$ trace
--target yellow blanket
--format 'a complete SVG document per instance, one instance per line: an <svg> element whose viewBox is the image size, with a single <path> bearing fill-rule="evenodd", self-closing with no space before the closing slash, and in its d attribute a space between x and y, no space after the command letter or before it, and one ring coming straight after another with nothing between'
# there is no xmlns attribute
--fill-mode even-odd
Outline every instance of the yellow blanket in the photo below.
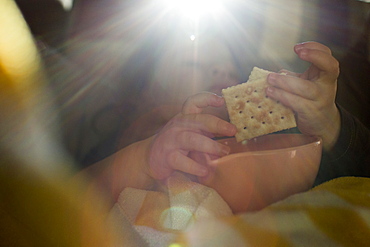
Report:
<svg viewBox="0 0 370 247"><path fill-rule="evenodd" d="M167 190L156 192L127 189L121 193L120 199L111 213L112 218L118 219L120 215L128 219L134 227L145 240L149 246L169 246L173 247L192 246L330 246L370 246L370 178L345 177L336 179L323 184L307 192L294 195L280 202L273 204L258 212L233 215L225 203L213 190L189 181L180 176L171 179L167 186Z"/></svg>
<svg viewBox="0 0 370 247"><path fill-rule="evenodd" d="M173 246L300 246L370 246L370 178L343 177L328 182L314 188L308 192L295 195L272 205L259 212L239 215L198 222L181 235Z"/></svg>

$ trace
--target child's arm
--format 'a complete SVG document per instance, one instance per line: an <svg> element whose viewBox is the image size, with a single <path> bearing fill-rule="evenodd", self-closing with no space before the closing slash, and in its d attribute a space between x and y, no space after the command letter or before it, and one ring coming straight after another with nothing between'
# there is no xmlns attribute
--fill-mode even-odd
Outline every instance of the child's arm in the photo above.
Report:
<svg viewBox="0 0 370 247"><path fill-rule="evenodd" d="M111 201L111 205L115 202L122 190L127 187L131 187L139 189L152 189L156 184L156 180L167 178L176 170L199 176L205 176L208 172L207 168L188 157L189 152L193 151L204 152L215 155L222 156L228 154L229 148L223 145L218 143L210 138L214 135L230 136L235 135L236 130L235 126L223 120L211 115L205 114L200 114L203 108L210 106L218 107L224 104L223 98L213 94L207 93L203 93L192 97L185 103L183 112L174 117L157 135L142 141L133 144L121 150L81 172L82 177L87 175L91 178L89 184L94 191L97 189L102 191Z"/></svg>

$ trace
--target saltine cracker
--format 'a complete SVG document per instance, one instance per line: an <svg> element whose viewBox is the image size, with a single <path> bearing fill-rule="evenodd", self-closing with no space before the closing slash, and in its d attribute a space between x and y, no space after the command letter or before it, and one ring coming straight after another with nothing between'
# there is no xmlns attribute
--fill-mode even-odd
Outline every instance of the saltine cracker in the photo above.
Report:
<svg viewBox="0 0 370 247"><path fill-rule="evenodd" d="M268 86L267 81L267 75L272 72L256 67L254 67L247 82L234 86L223 89L222 93L225 100L227 109L229 114L230 122L234 124L237 128L236 139L239 142L282 130L296 127L296 123L293 111L281 104L281 103L270 98L266 95L265 91Z"/></svg>

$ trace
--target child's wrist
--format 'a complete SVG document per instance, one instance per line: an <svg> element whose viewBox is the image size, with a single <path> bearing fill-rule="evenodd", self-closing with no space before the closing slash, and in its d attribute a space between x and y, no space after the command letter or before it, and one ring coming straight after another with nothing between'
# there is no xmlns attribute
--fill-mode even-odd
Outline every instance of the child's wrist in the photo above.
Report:
<svg viewBox="0 0 370 247"><path fill-rule="evenodd" d="M341 123L340 114L337 108L334 115L331 119L331 121L329 121L326 128L324 129L325 131L321 137L322 137L323 141L323 147L324 151L328 151L332 150L336 143L339 137L341 127Z"/></svg>

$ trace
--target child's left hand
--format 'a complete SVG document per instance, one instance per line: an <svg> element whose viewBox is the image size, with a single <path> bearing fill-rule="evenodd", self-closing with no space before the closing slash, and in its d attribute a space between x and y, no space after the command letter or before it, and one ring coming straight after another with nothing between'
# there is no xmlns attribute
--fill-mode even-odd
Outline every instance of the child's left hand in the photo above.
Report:
<svg viewBox="0 0 370 247"><path fill-rule="evenodd" d="M315 42L307 42L296 45L294 49L298 56L303 60L310 62L312 65L302 74L293 73L288 71L281 71L287 73L287 75L272 73L268 76L268 83L272 86L267 88L266 92L269 97L276 99L286 106L292 109L296 114L297 125L299 129L303 134L320 136L323 140L323 145L324 149L330 149L335 143L340 131L340 120L339 111L335 103L335 99L337 86L337 78L339 74L339 62L333 57L330 49L322 44Z"/></svg>

